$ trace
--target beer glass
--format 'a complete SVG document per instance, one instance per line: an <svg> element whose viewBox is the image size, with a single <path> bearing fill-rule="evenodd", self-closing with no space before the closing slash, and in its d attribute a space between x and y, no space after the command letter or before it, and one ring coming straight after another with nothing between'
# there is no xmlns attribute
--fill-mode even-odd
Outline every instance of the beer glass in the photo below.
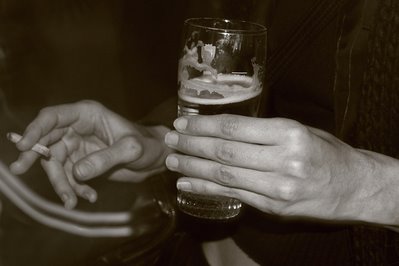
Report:
<svg viewBox="0 0 399 266"><path fill-rule="evenodd" d="M178 116L195 115L209 115L226 113L250 116L257 116L262 92L266 58L266 28L262 25L246 21L210 18L190 18L184 22L181 50L178 69ZM178 190L177 201L180 211L196 217L210 219L228 219L236 217L240 212L242 205L240 201L236 199L222 196L205 196Z"/></svg>

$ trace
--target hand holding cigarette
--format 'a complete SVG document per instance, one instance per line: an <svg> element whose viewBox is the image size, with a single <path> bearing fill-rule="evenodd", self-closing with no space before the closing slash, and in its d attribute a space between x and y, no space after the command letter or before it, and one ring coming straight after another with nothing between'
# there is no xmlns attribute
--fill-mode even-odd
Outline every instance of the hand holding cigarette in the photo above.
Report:
<svg viewBox="0 0 399 266"><path fill-rule="evenodd" d="M30 149L32 150L47 158L48 158L51 156L49 148L45 146L38 143L37 143ZM20 141L22 137L22 136L18 134L13 132L9 132L8 134L7 132L7 137L11 142L16 143Z"/></svg>
<svg viewBox="0 0 399 266"><path fill-rule="evenodd" d="M63 202L66 208L71 209L75 207L78 202L78 197L94 202L97 197L96 191L88 186L85 182L103 175L108 180L131 182L141 182L146 178L165 170L164 160L167 154L172 151L164 144L164 135L170 130L163 126L155 126L147 127L131 122L108 109L99 103L91 101L82 101L76 103L47 107L41 110L36 118L29 123L22 138L18 134L10 133L6 136L13 142L17 142L20 153L18 157L9 167L11 173L15 175L21 175L27 172L39 158L29 150L33 150L43 156L51 156L48 161L43 157L40 163L56 193ZM48 146L38 145L39 141Z"/></svg>
<svg viewBox="0 0 399 266"><path fill-rule="evenodd" d="M56 186L71 186L79 195L83 194L85 198L91 202L95 202L97 198L97 194L95 190L88 186L84 184L80 184L76 182L73 178L69 178L66 182L53 182L53 184L59 184ZM31 150L32 150L41 155L47 158L51 157L50 149L47 147L38 143L37 143L32 146ZM64 202L67 209L72 209L76 204L76 196L69 196L65 193L63 193L62 198ZM19 134L12 132L7 133L7 137L10 141L14 143L18 143L22 138ZM63 189L59 190L63 192Z"/></svg>

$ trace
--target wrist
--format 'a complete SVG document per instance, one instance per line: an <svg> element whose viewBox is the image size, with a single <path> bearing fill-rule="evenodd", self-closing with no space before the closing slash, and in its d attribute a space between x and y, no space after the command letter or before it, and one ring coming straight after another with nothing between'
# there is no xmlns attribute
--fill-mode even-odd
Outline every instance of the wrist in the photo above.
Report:
<svg viewBox="0 0 399 266"><path fill-rule="evenodd" d="M363 154L369 158L368 164L369 164L367 177L364 181L364 186L365 188L363 193L364 197L362 209L360 216L360 220L362 221L384 225L399 225L399 161L391 157L369 151L358 150Z"/></svg>

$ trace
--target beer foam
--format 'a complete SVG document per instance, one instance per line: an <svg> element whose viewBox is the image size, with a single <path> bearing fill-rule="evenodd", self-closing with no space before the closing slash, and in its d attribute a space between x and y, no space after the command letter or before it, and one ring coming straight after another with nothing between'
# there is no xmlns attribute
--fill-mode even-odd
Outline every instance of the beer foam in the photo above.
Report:
<svg viewBox="0 0 399 266"><path fill-rule="evenodd" d="M183 100L184 101L196 104L209 105L215 105L228 104L240 102L253 98L259 95L261 91L259 90L257 91L253 91L250 93L243 94L230 96L230 97L219 99L211 99L201 98L190 96L188 96L184 94L179 92L179 98Z"/></svg>
<svg viewBox="0 0 399 266"><path fill-rule="evenodd" d="M261 93L261 88L258 82L254 82L252 77L242 75L226 74L218 74L216 78L209 73L204 73L204 75L190 80L181 81L181 86L179 90L179 97L184 101L197 104L210 105L230 104L231 103L241 102L255 97ZM208 95L215 94L220 97L211 98L200 96L207 92Z"/></svg>

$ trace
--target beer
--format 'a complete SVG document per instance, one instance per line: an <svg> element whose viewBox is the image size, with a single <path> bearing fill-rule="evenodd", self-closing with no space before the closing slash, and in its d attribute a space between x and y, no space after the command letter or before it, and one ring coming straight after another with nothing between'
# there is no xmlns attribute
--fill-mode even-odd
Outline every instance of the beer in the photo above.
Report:
<svg viewBox="0 0 399 266"><path fill-rule="evenodd" d="M208 115L228 113L249 116L257 116L262 88L259 82L252 77L236 74L219 74L215 77L210 73L204 73L202 76L187 80L181 81L178 93L178 116L189 115ZM178 192L177 200L179 207L182 211L194 216L211 219L226 219L235 217L240 213L241 203L238 199L220 196L203 196L186 192Z"/></svg>
<svg viewBox="0 0 399 266"><path fill-rule="evenodd" d="M203 76L181 82L178 94L179 98L178 103L178 115L194 115L198 114L207 115L227 113L248 116L256 116L258 112L260 97L262 89L259 82L254 82L253 78L248 76L231 74L220 74L215 78L210 75L204 74Z"/></svg>
<svg viewBox="0 0 399 266"><path fill-rule="evenodd" d="M206 18L192 18L185 21L183 32L181 56L179 56L178 79L178 116L193 115L236 114L246 116L256 116L258 112L262 89L266 56L266 28L256 23L234 20ZM177 201L180 210L187 214L200 218L221 220L235 218L240 212L242 205L238 199L228 197L203 195L178 190Z"/></svg>

